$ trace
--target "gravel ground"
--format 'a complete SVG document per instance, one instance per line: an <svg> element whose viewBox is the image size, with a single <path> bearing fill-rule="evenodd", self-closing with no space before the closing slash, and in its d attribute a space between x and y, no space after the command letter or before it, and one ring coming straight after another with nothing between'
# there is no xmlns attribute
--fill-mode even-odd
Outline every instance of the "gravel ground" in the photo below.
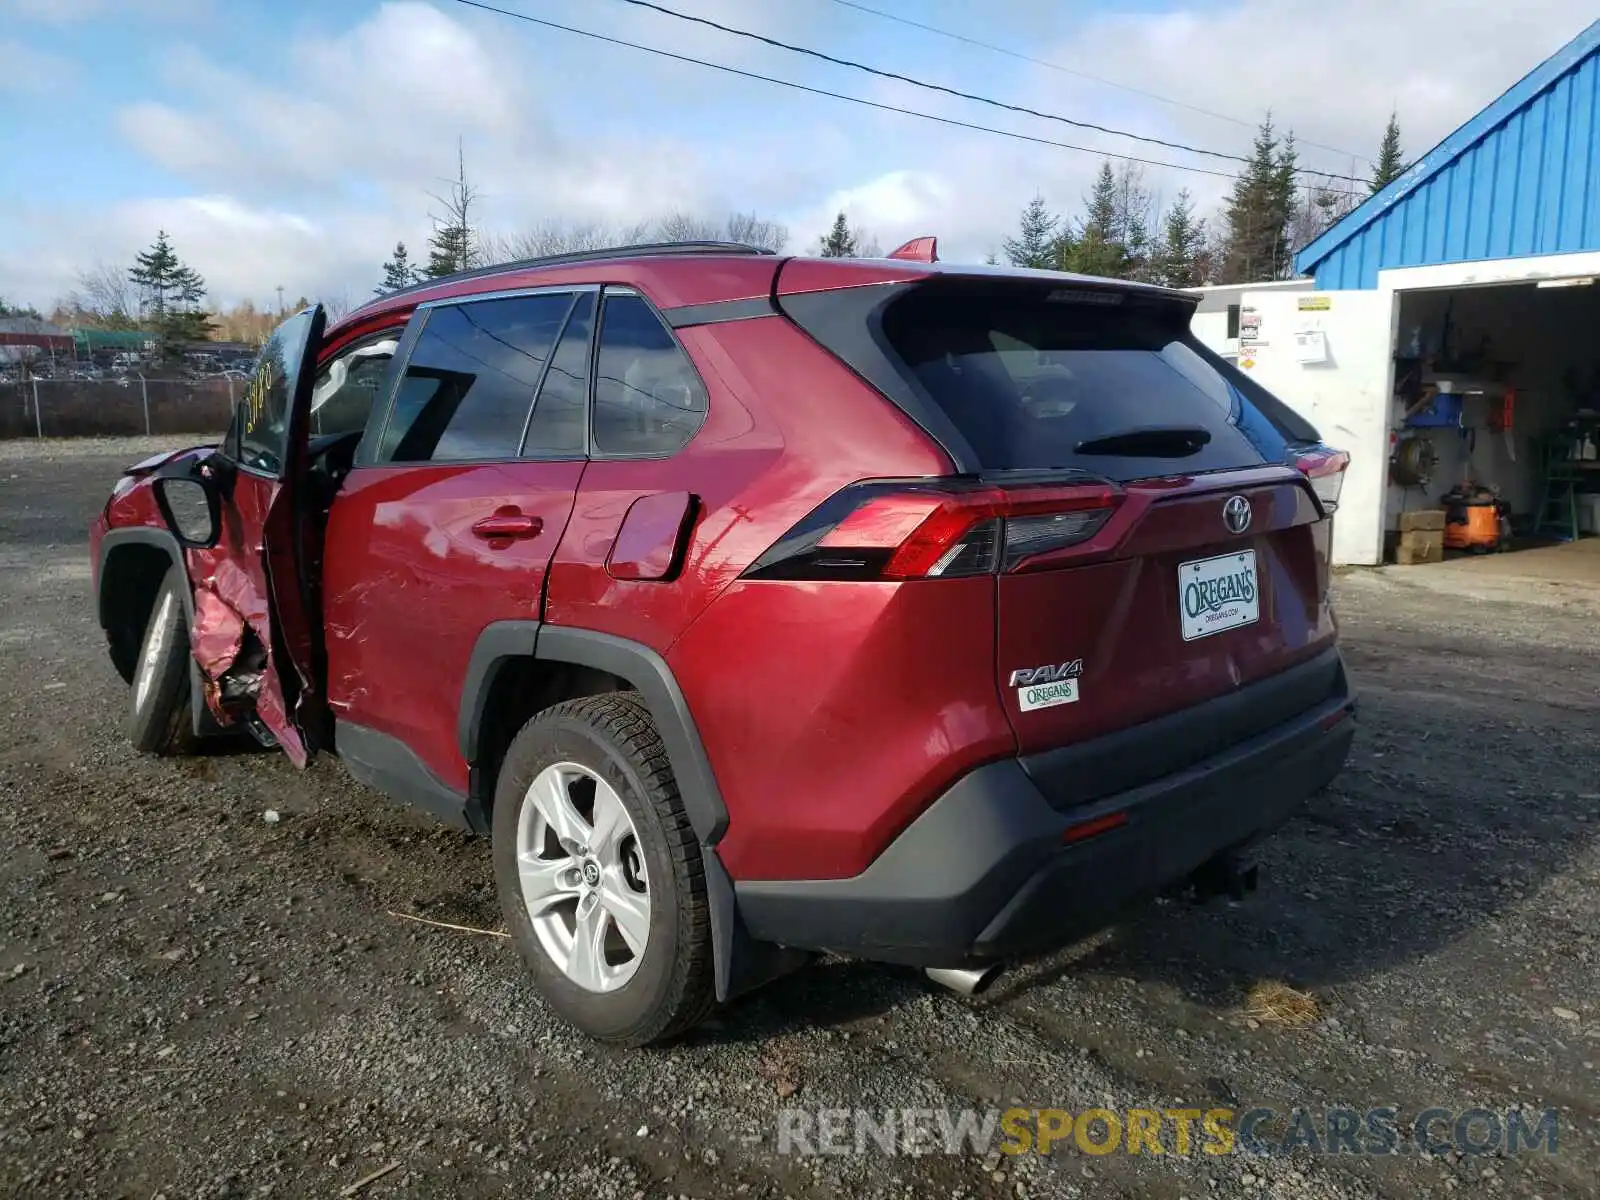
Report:
<svg viewBox="0 0 1600 1200"><path fill-rule="evenodd" d="M1343 778L1265 849L1262 891L1238 904L1156 905L1069 953L1017 970L976 1003L937 990L909 971L829 960L742 1000L681 1046L617 1053L583 1042L543 1010L503 940L424 927L391 913L497 927L488 846L387 805L326 759L299 774L280 755L247 752L168 762L134 755L124 736L126 692L109 665L92 612L83 530L119 467L160 445L127 440L0 447L0 832L11 851L0 863L0 1194L36 1196L331 1196L392 1162L359 1196L768 1196L1579 1196L1600 1194L1600 850L1600 671L1594 609L1487 601L1410 585L1397 573L1345 574L1337 586L1347 654L1363 698L1362 730ZM1257 1156L779 1156L778 1108L1010 1105L1067 1107L1374 1106L1560 1110L1555 1155ZM1244 995L1260 980L1283 981L1314 996L1321 1017L1293 1030L1250 1018Z"/></svg>

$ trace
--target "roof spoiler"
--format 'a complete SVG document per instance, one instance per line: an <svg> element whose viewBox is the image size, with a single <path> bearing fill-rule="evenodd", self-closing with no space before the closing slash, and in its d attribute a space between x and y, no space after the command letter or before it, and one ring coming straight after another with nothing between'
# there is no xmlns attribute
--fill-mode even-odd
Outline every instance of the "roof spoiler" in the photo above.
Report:
<svg viewBox="0 0 1600 1200"><path fill-rule="evenodd" d="M936 250L937 239L933 236L923 236L908 241L887 255L888 259L933 263L939 261Z"/></svg>

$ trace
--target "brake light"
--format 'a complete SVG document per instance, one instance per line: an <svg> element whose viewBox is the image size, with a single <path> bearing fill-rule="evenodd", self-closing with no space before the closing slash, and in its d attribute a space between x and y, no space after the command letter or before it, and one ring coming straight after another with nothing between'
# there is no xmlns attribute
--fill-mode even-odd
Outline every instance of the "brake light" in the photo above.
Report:
<svg viewBox="0 0 1600 1200"><path fill-rule="evenodd" d="M1350 461L1348 453L1319 444L1312 446L1297 447L1291 450L1292 465L1306 475L1326 512L1331 513L1336 510L1345 473Z"/></svg>
<svg viewBox="0 0 1600 1200"><path fill-rule="evenodd" d="M1088 541L1104 526L1123 496L1110 485L1003 488L954 481L944 484L874 482L855 485L836 494L770 548L746 573L749 577L907 580L980 575L1015 570L1031 558Z"/></svg>

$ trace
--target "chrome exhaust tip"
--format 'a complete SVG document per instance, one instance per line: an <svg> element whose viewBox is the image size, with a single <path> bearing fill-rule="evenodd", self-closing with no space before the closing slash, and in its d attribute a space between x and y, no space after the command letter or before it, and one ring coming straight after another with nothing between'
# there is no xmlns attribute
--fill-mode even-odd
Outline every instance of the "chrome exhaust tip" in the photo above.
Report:
<svg viewBox="0 0 1600 1200"><path fill-rule="evenodd" d="M974 996L984 992L1003 970L1003 964L992 964L985 967L976 969L960 968L925 968L925 974L929 979L963 996Z"/></svg>

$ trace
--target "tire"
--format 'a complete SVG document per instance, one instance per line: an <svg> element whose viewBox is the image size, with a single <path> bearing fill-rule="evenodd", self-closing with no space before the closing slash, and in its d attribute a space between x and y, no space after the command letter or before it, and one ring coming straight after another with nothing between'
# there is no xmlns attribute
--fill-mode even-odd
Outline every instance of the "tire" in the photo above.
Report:
<svg viewBox="0 0 1600 1200"><path fill-rule="evenodd" d="M539 713L521 730L508 749L495 789L492 837L496 883L509 930L543 997L559 1015L595 1040L635 1047L670 1039L699 1023L715 1004L710 919L701 849L685 814L663 743L647 708L635 694L618 692L568 701ZM582 952L577 931L594 934L584 944L601 949ZM565 815L552 821L565 797ZM614 801L628 820L624 831Z"/></svg>
<svg viewBox="0 0 1600 1200"><path fill-rule="evenodd" d="M175 564L163 579L156 595L135 662L131 689L130 738L138 751L163 755L189 754L196 745L191 716L191 660L184 594L189 584L184 570Z"/></svg>

